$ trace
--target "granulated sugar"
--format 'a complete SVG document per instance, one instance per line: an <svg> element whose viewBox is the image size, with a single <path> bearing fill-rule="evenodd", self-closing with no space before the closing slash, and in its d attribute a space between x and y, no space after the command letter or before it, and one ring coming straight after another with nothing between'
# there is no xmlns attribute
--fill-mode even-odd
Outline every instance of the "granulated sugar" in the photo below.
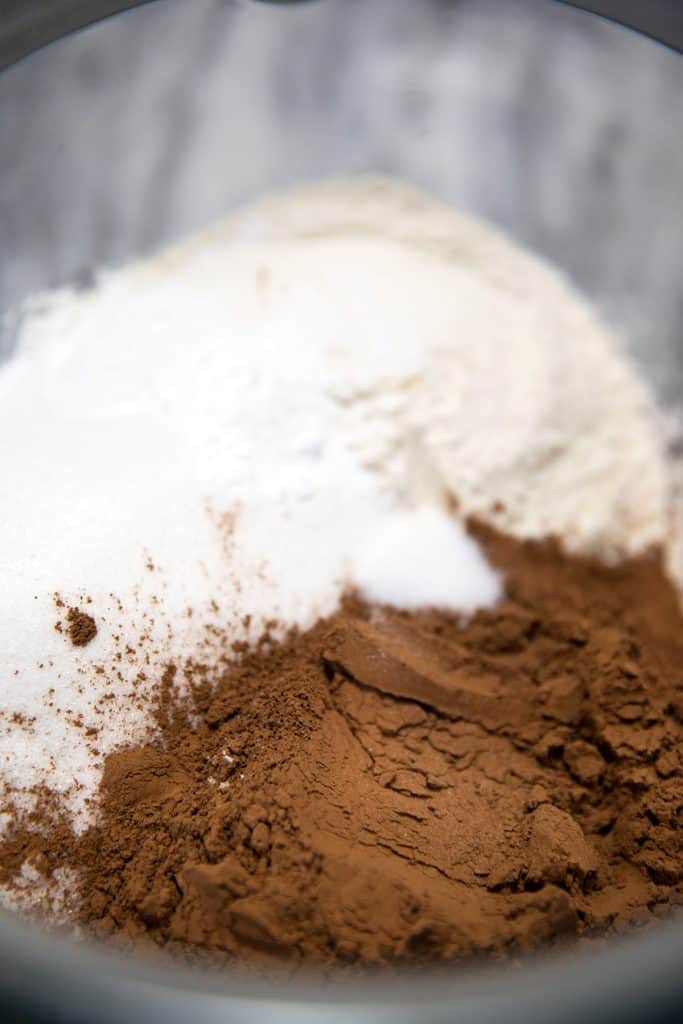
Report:
<svg viewBox="0 0 683 1024"><path fill-rule="evenodd" d="M407 188L377 181L318 186L267 202L157 259L101 276L93 290L44 298L25 318L18 351L0 374L0 463L3 469L1 514L0 772L7 802L24 803L41 783L62 794L78 828L88 823L106 752L143 737L152 726L146 700L166 663L216 665L233 646L260 636L267 622L307 627L336 609L344 589L358 582L383 600L406 601L404 581L382 576L363 554L397 517L427 507L434 518L447 495L456 495L462 514L476 514L521 537L559 534L571 550L615 558L667 541L667 475L658 423L648 395L612 339L570 289L547 268L484 227ZM482 557L468 549L486 586L446 590L440 575L425 574L416 593L423 604L452 604L463 611L494 600L499 590ZM94 622L87 644L74 648L65 615L71 607Z"/></svg>

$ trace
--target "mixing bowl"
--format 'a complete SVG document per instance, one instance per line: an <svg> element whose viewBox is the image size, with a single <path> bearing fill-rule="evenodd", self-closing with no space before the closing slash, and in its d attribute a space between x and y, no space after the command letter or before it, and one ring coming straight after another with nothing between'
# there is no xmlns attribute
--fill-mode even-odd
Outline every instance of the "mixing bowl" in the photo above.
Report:
<svg viewBox="0 0 683 1024"><path fill-rule="evenodd" d="M673 448L680 445L677 423L683 391L681 183L683 179L683 64L683 12L677 0L605 0L567 5L545 0L332 0L271 4L247 0L164 0L142 5L139 0L4 0L0 17L0 65L10 66L0 78L0 359L12 353L24 298L68 282L87 286L95 267L120 264L188 233L267 190L329 175L382 174L402 177L500 226L516 239L558 263L625 337L637 362L671 415ZM289 987L255 985L236 975L192 975L58 940L4 914L0 919L0 999L4 1020L116 1022L148 1019L214 1021L474 1021L679 1020L683 1009L683 930L674 923L593 949L528 958L512 971L486 965L424 977L327 987L311 980ZM104 17L102 23L51 42Z"/></svg>

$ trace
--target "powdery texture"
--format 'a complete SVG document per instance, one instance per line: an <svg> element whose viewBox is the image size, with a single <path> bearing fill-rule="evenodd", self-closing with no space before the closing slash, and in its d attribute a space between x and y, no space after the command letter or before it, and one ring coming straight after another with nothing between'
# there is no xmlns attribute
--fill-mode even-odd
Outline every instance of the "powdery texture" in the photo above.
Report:
<svg viewBox="0 0 683 1024"><path fill-rule="evenodd" d="M341 407L343 427L361 461L404 489L429 466L432 487L442 485L456 495L465 513L493 520L498 527L522 537L560 536L569 549L606 557L639 552L668 538L670 530L668 469L662 456L663 438L650 394L630 364L619 343L557 271L486 226L406 185L364 180L325 184L270 199L208 235L216 245L228 238L269 241L286 249L293 236L317 254L309 281L323 288L331 279L342 315L328 349L335 371L331 386Z"/></svg>
<svg viewBox="0 0 683 1024"><path fill-rule="evenodd" d="M0 372L0 463L3 472L0 543L0 775L6 796L18 801L47 780L85 828L106 752L150 733L148 702L166 660L219 664L230 644L256 640L268 620L305 627L336 609L359 552L393 515L456 492L465 513L475 512L524 537L556 533L573 549L614 557L667 539L667 484L656 419L648 396L610 337L558 276L489 230L406 187L386 183L358 182L314 187L268 202L149 262L100 276L93 290L42 299L24 321L18 353ZM98 632L78 648L53 628L59 616L55 593L64 606L88 611Z"/></svg>
<svg viewBox="0 0 683 1024"><path fill-rule="evenodd" d="M683 631L676 594L653 557L612 567L562 554L555 543L521 543L478 527L489 556L506 574L510 598L494 610L479 612L466 626L444 612L402 613L349 601L334 617L273 647L270 636L228 669L215 688L193 675L189 699L173 700L177 673L167 670L165 695L157 707L160 741L108 756L102 782L101 821L79 839L51 826L50 814L25 822L13 839L0 847L0 864L16 868L28 859L47 876L54 870L77 870L80 879L71 907L85 929L133 950L159 947L197 963L234 962L261 971L281 964L368 965L457 959L481 953L501 955L543 943L598 936L654 920L683 897L683 850L678 818L683 797L681 660Z"/></svg>
<svg viewBox="0 0 683 1024"><path fill-rule="evenodd" d="M494 605L503 594L501 577L492 570L476 542L467 533L462 524L446 511L432 507L421 507L409 512L402 512L386 518L380 529L365 540L353 565L352 577L361 595L370 602L390 605L406 609L432 607L455 609L467 614L479 608Z"/></svg>

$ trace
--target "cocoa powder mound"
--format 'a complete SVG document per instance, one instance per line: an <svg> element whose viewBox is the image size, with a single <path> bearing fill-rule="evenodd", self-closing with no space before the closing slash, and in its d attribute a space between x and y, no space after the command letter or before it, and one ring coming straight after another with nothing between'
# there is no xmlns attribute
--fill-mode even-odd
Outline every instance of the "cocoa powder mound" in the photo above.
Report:
<svg viewBox="0 0 683 1024"><path fill-rule="evenodd" d="M683 893L681 724L683 719L683 632L678 599L655 554L611 568L592 560L566 556L555 542L523 543L473 525L489 559L505 573L507 599L466 622L444 612L403 613L349 599L337 615L277 644L267 634L255 650L244 652L214 686L192 674L189 698L175 699L177 672L168 666L158 705L158 740L107 757L98 825L78 839L28 829L21 836L35 859L79 870L78 919L86 931L129 948L159 947L195 962L234 962L261 970L271 964L372 965L456 960L479 954L498 955L571 938L587 941L654 920L677 905ZM22 856L17 841L4 848L15 870Z"/></svg>

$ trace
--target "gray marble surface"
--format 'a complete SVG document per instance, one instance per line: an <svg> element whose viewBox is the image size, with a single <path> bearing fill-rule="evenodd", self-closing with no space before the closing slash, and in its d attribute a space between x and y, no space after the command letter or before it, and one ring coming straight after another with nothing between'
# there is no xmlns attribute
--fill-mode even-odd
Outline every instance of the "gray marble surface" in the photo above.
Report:
<svg viewBox="0 0 683 1024"><path fill-rule="evenodd" d="M49 47L0 77L0 310L12 309L27 294L71 280L85 280L95 266L116 264L179 237L269 188L330 174L383 173L403 176L489 219L561 265L625 334L668 402L683 394L683 59L652 42L548 0L335 0L278 8L243 0L161 0ZM0 344L7 352L12 340L11 316Z"/></svg>

